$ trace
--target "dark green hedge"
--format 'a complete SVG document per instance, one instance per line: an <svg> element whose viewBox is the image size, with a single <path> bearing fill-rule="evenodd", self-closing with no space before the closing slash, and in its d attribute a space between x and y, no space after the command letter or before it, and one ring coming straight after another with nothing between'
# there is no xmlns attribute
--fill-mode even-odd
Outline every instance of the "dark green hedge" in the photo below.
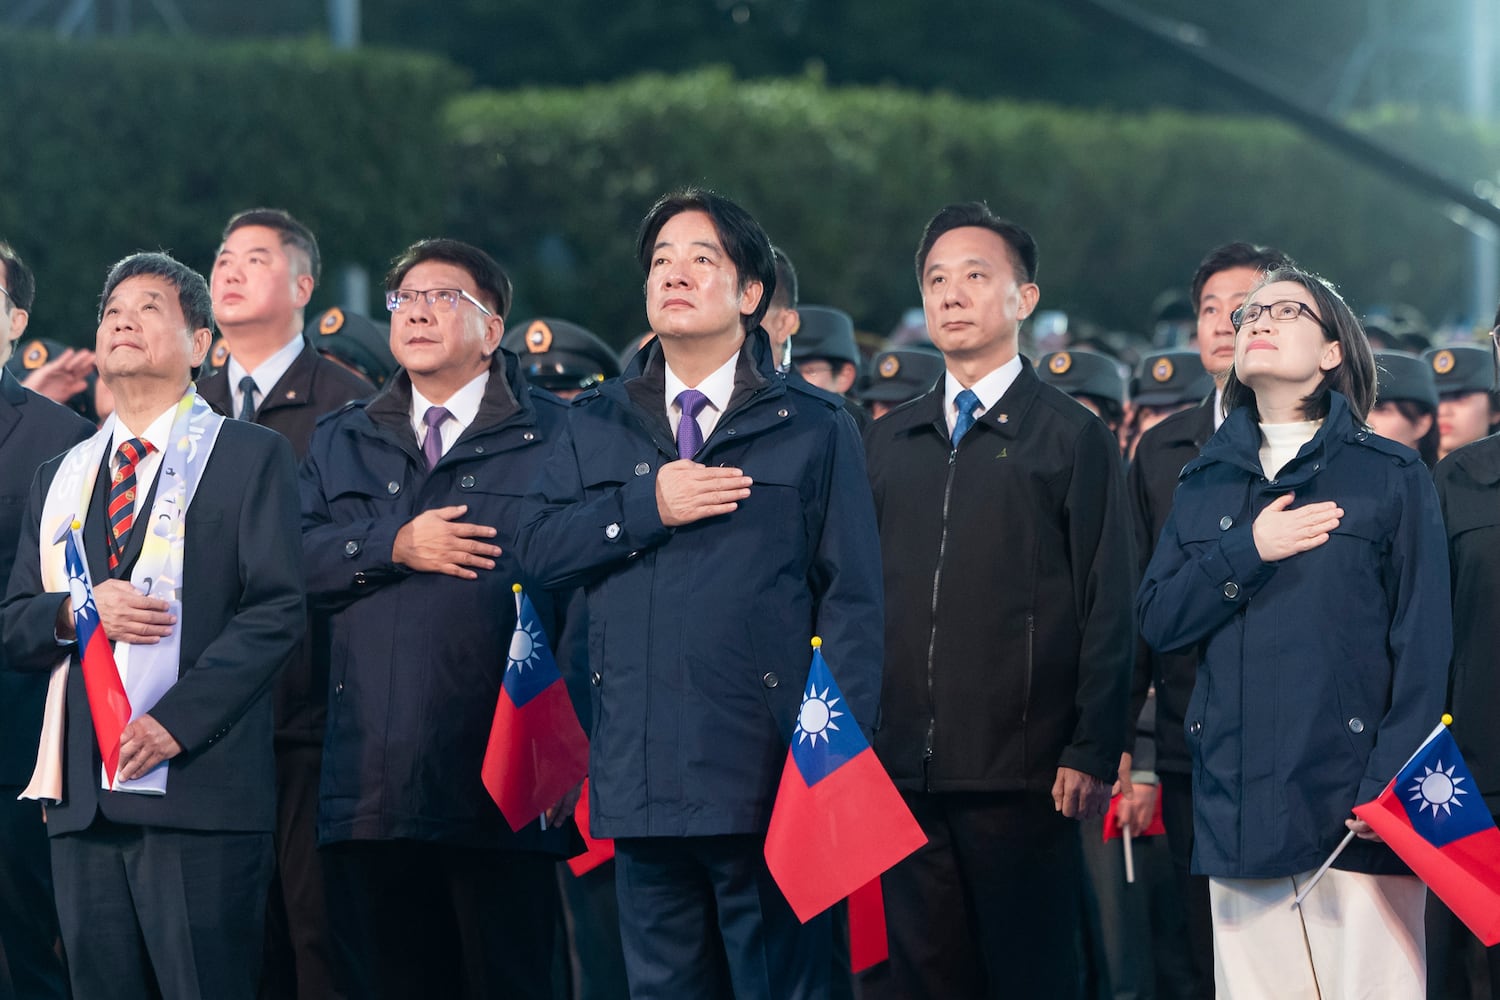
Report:
<svg viewBox="0 0 1500 1000"><path fill-rule="evenodd" d="M945 202L979 197L1031 229L1040 243L1043 306L1071 308L1107 326L1143 330L1152 298L1169 286L1184 285L1204 251L1232 238L1274 243L1343 286L1357 309L1394 300L1411 301L1437 320L1461 310L1466 235L1431 202L1414 196L1278 123L1252 118L1200 117L1168 112L1126 115L916 95L888 88L830 89L813 80L746 82L712 71L676 77L647 76L609 87L474 93L454 100L449 109L457 193L456 232L495 249L516 272L521 310L572 316L617 343L643 327L639 272L631 252L635 226L656 195L677 184L707 183L748 206L800 267L805 301L839 304L869 329L886 330L918 299L911 259L923 222ZM1479 176L1500 158L1500 137L1429 116L1390 114L1362 126L1459 176Z"/></svg>
<svg viewBox="0 0 1500 1000"><path fill-rule="evenodd" d="M64 43L42 35L0 36L0 237L11 241L39 274L33 331L75 343L92 343L97 299L108 264L133 250L164 248L206 272L223 223L234 211L262 203L285 207L315 228L327 261L355 261L379 268L405 241L437 231L450 206L440 109L467 81L459 71L432 57L371 51L345 55L311 43L233 45L172 41ZM317 301L332 300L331 281Z"/></svg>

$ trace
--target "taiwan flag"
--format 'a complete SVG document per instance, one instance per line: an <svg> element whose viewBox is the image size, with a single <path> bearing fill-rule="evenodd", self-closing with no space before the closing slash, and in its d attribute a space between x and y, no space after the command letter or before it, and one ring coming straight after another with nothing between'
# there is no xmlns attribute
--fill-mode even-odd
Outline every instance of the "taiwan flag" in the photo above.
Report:
<svg viewBox="0 0 1500 1000"><path fill-rule="evenodd" d="M1489 947L1500 943L1500 834L1446 725L1439 725L1376 800L1353 808L1437 896Z"/></svg>
<svg viewBox="0 0 1500 1000"><path fill-rule="evenodd" d="M130 721L132 709L114 658L111 644L102 626L94 597L87 567L81 553L80 524L75 521L65 531L65 565L67 570L79 658L92 720L105 771L112 786L117 772L121 734Z"/></svg>
<svg viewBox="0 0 1500 1000"><path fill-rule="evenodd" d="M588 745L534 607L520 585L515 583L516 623L481 771L483 783L513 829L518 831L539 817L584 779L587 771Z"/></svg>
<svg viewBox="0 0 1500 1000"><path fill-rule="evenodd" d="M798 918L805 922L870 883L926 842L926 838L847 708L814 637L814 652L799 716L771 816L764 851L769 870Z"/></svg>

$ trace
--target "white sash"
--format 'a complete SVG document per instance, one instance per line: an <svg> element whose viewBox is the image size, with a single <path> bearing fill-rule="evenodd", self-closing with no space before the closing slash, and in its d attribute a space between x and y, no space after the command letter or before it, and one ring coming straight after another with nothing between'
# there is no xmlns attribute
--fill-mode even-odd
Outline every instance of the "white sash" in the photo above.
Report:
<svg viewBox="0 0 1500 1000"><path fill-rule="evenodd" d="M177 679L182 626L181 589L186 514L224 421L190 388L175 408L168 444L163 453L153 505L147 518L135 517L133 530L148 530L130 580L141 593L165 600L177 621L170 635L154 645L113 644L116 663L131 706L131 721L150 711ZM39 544L43 589L51 594L70 590L61 538L73 521L85 522L100 465L114 434L117 419L112 415L95 435L68 451L48 491L41 519ZM37 762L31 780L20 798L61 801L63 785L64 725L68 666L74 654L68 654L51 671ZM114 790L164 795L169 762L164 761L144 776L112 786ZM101 787L110 788L109 777L101 771Z"/></svg>

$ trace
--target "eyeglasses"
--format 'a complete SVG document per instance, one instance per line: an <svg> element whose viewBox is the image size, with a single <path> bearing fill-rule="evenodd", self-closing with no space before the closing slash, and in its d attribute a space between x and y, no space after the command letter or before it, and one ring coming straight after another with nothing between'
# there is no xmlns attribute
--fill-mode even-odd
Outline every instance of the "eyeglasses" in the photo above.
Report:
<svg viewBox="0 0 1500 1000"><path fill-rule="evenodd" d="M1272 320L1278 322L1290 322L1305 314L1331 335L1332 331L1323 320L1304 303L1292 300L1281 300L1267 304L1251 303L1242 306L1231 314L1231 322L1237 331L1243 324L1254 322L1264 313L1268 313Z"/></svg>
<svg viewBox="0 0 1500 1000"><path fill-rule="evenodd" d="M16 305L13 297L4 286L0 286L0 294L4 295L6 300L10 303L13 308Z"/></svg>
<svg viewBox="0 0 1500 1000"><path fill-rule="evenodd" d="M449 313L455 311L460 301L466 300L471 303L485 315L493 317L494 313L465 290L454 288L435 288L426 290L408 289L399 289L388 291L386 295L386 307L392 313L400 312L415 304L420 297L436 312Z"/></svg>

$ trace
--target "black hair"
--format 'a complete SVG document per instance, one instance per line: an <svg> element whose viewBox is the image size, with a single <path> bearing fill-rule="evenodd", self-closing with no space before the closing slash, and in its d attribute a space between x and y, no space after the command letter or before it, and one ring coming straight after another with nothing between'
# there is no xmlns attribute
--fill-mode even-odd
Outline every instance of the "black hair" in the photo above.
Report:
<svg viewBox="0 0 1500 1000"><path fill-rule="evenodd" d="M799 299L797 272L792 262L782 249L772 246L772 253L775 267L776 283L772 304L789 309L797 308Z"/></svg>
<svg viewBox="0 0 1500 1000"><path fill-rule="evenodd" d="M942 235L956 228L975 227L987 229L999 236L1009 249L1017 283L1035 283L1037 273L1038 255L1036 242L1029 232L1017 224L995 216L983 201L949 204L937 212L928 222L923 232L915 257L915 266L919 285L922 281L928 257L933 246Z"/></svg>
<svg viewBox="0 0 1500 1000"><path fill-rule="evenodd" d="M1296 263L1279 249L1239 241L1220 246L1209 252L1199 264L1191 284L1190 298L1194 314L1199 311L1203 288L1207 281L1216 274L1233 268L1244 267L1263 272L1286 268L1296 268Z"/></svg>
<svg viewBox="0 0 1500 1000"><path fill-rule="evenodd" d="M1320 383L1302 402L1302 411L1306 420L1323 418L1329 411L1329 390L1336 390L1346 397L1356 420L1363 425L1376 396L1376 366L1373 352L1359 320L1331 283L1317 275L1294 267L1282 267L1264 274L1246 296L1246 301L1259 289L1272 283L1291 282L1302 286L1313 299L1326 341L1339 343L1341 347L1341 363L1323 374ZM1225 413L1240 405L1248 405L1258 422L1260 418L1253 390L1239 381L1232 366L1225 385L1223 404Z"/></svg>
<svg viewBox="0 0 1500 1000"><path fill-rule="evenodd" d="M457 240L445 238L433 238L415 242L393 261L385 280L386 291L393 291L399 289L408 272L420 263L436 261L457 266L469 274L479 291L479 297L494 314L503 320L508 314L512 300L512 284L502 267L487 253L479 248Z"/></svg>
<svg viewBox="0 0 1500 1000"><path fill-rule="evenodd" d="M181 311L190 330L212 329L213 321L211 296L205 279L196 271L165 253L159 252L138 252L120 260L111 267L100 297L98 321L102 323L104 306L119 285L130 278L144 276L160 277L170 282L177 289Z"/></svg>
<svg viewBox="0 0 1500 1000"><path fill-rule="evenodd" d="M668 220L683 212L698 211L708 215L725 252L736 269L738 287L742 291L753 281L762 284L762 294L754 312L743 318L745 330L752 331L760 325L777 291L776 266L769 238L754 217L736 203L708 189L689 187L661 196L642 220L637 239L637 256L644 275L649 275L658 235Z"/></svg>
<svg viewBox="0 0 1500 1000"><path fill-rule="evenodd" d="M30 312L34 300L35 286L34 275L16 251L6 241L0 241L0 277L4 277L4 287L15 307Z"/></svg>
<svg viewBox="0 0 1500 1000"><path fill-rule="evenodd" d="M252 226L268 228L278 232L283 249L292 247L300 251L308 261L308 272L317 283L321 274L321 259L317 241L311 230L284 210L273 208L253 208L236 214L227 223L221 237L221 245L232 233L241 228Z"/></svg>

